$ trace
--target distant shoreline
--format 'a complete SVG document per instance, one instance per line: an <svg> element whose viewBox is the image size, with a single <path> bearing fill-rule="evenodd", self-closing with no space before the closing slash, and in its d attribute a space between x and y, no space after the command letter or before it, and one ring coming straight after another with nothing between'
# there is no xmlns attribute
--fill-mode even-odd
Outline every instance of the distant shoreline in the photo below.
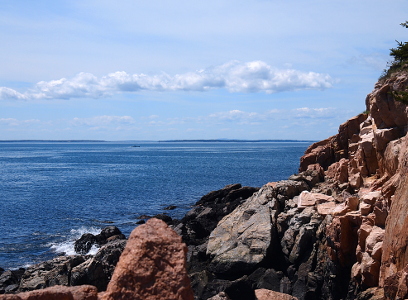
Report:
<svg viewBox="0 0 408 300"><path fill-rule="evenodd" d="M232 142L314 142L316 141L306 140L294 140L274 139L255 140L237 139L214 139L204 140L199 139L195 140L168 140L158 141L161 142L227 142L225 143Z"/></svg>
<svg viewBox="0 0 408 300"><path fill-rule="evenodd" d="M247 143L253 142L257 143L258 142L310 142L312 143L317 141L313 140L296 140L274 139L251 140L243 139L197 139L191 140L185 139L187 140L161 140L157 141L149 140L129 140L117 141L95 140L0 140L0 143L11 143L9 142L18 143L28 143L32 142L33 143L37 142L52 143L116 143L114 142L120 143L124 143L151 142L168 143L173 142L177 143L200 142L218 142L222 143L241 142L249 142Z"/></svg>

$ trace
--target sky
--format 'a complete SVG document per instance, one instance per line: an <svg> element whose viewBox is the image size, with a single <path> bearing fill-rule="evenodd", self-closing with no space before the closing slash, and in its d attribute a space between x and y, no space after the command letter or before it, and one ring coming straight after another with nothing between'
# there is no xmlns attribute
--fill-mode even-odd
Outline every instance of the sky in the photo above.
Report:
<svg viewBox="0 0 408 300"><path fill-rule="evenodd" d="M407 20L408 1L404 0L309 0L218 0L196 1L80 0L61 1L1 0L0 5L0 58L0 140L40 139L59 140L109 140L236 139L281 139L320 140L336 134L341 123L365 110L365 100L390 60L389 49L397 45L396 41L407 41L408 30L398 24Z"/></svg>

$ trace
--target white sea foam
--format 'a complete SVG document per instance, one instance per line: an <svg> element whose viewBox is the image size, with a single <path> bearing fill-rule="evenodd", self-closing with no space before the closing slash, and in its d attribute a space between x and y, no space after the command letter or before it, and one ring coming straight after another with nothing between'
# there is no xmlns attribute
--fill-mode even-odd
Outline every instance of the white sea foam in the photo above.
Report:
<svg viewBox="0 0 408 300"><path fill-rule="evenodd" d="M86 233L90 233L96 235L100 233L101 229L100 228L92 227L79 227L81 228L71 230L65 241L60 242L56 243L50 243L50 247L54 252L59 253L63 253L66 255L73 255L77 254L74 249L74 245L75 241L79 239L82 235ZM88 253L88 254L95 255L99 248L95 245L94 244Z"/></svg>

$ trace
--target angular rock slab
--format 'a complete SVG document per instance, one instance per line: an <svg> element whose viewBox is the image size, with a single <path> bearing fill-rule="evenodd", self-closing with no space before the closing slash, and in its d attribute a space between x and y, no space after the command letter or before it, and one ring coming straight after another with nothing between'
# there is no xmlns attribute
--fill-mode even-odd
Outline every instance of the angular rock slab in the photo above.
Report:
<svg viewBox="0 0 408 300"><path fill-rule="evenodd" d="M207 254L213 257L210 266L213 272L220 273L231 274L235 272L240 272L252 270L258 264L263 261L270 249L273 238L273 220L277 214L279 206L278 202L275 198L275 189L270 186L266 185L245 202L239 206L230 214L224 217L210 235L207 248Z"/></svg>
<svg viewBox="0 0 408 300"><path fill-rule="evenodd" d="M299 299L290 295L270 290L264 289L258 289L256 290L255 291L256 299L259 300L273 300L271 299L278 300L295 300Z"/></svg>
<svg viewBox="0 0 408 300"><path fill-rule="evenodd" d="M125 249L120 258L106 292L101 298L104 300L130 299L151 300L155 299L182 300L191 300L194 298L190 283L186 269L185 257L187 250L186 244L182 243L181 238L169 227L162 221L154 218L148 220L147 223L136 228L132 232L129 238Z"/></svg>
<svg viewBox="0 0 408 300"><path fill-rule="evenodd" d="M98 300L98 295L96 287L88 285L77 286L75 287L70 287L57 285L49 288L43 289L26 292L13 295L12 294L6 295L0 295L0 300L49 300L53 299L64 300Z"/></svg>
<svg viewBox="0 0 408 300"><path fill-rule="evenodd" d="M298 199L298 207L302 207L313 206L317 204L328 202L333 202L336 200L331 196L330 196L320 193L313 193L306 191L302 191L299 196Z"/></svg>

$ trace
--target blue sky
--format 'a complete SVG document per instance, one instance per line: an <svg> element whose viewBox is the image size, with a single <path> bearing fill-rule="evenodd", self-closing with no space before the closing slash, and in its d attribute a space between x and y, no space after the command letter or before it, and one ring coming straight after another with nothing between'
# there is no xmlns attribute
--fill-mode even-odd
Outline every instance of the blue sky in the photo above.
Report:
<svg viewBox="0 0 408 300"><path fill-rule="evenodd" d="M336 134L340 124L365 110L364 98L371 90L389 60L389 49L396 46L395 40L407 41L408 31L398 24L407 20L408 4L406 0L381 1L317 0L279 0L133 1L54 1L0 0L0 37L2 41L0 72L0 140L17 139L92 139L115 140L212 139L219 138L242 139L296 139L319 140Z"/></svg>

